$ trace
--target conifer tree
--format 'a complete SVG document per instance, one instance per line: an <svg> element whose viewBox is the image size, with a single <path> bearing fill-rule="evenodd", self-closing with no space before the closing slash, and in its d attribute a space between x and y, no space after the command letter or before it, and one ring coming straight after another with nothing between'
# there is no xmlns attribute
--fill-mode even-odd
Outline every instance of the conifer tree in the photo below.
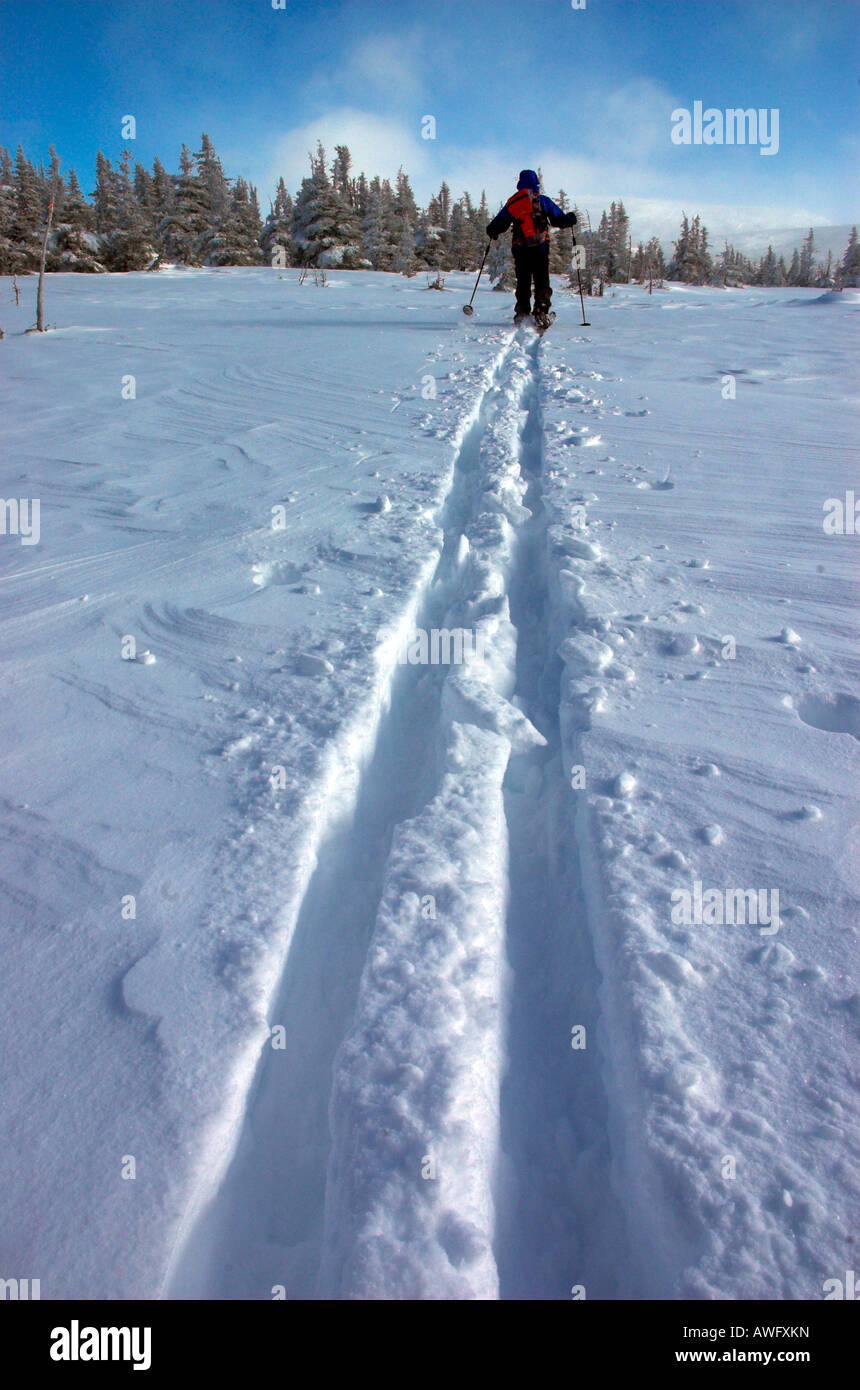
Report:
<svg viewBox="0 0 860 1390"><path fill-rule="evenodd" d="M316 154L311 156L311 174L303 180L294 208L293 237L299 264L326 267L336 265L354 269L361 263L360 228L354 211L333 186L326 167L326 155L322 143L318 142Z"/></svg>
<svg viewBox="0 0 860 1390"><path fill-rule="evenodd" d="M157 227L169 216L172 210L174 197L174 189L172 180L157 157L153 160L152 183L153 209Z"/></svg>
<svg viewBox="0 0 860 1390"><path fill-rule="evenodd" d="M842 287L860 287L860 244L858 244L858 234L856 225L852 227L848 243L842 260L836 274L837 283Z"/></svg>
<svg viewBox="0 0 860 1390"><path fill-rule="evenodd" d="M815 269L814 246L814 233L811 227L807 236L804 240L799 259L799 277L795 283L801 286L809 286L813 284Z"/></svg>
<svg viewBox="0 0 860 1390"><path fill-rule="evenodd" d="M15 198L10 233L10 238L15 248L13 256L14 271L26 273L37 269L40 261L40 237L42 213L41 198L34 169L24 156L23 150L19 145L16 157L14 184L15 188Z"/></svg>
<svg viewBox="0 0 860 1390"><path fill-rule="evenodd" d="M377 176L369 184L368 210L362 225L362 245L365 256L373 269L385 271L394 269L402 237L402 223L398 229L392 190L388 180L382 180Z"/></svg>
<svg viewBox="0 0 860 1390"><path fill-rule="evenodd" d="M8 149L0 147L0 274L10 274L14 272L14 257L16 249L12 236L12 230L15 206L14 170Z"/></svg>
<svg viewBox="0 0 860 1390"><path fill-rule="evenodd" d="M98 150L96 158L96 186L94 194L95 227L99 233L108 235L116 229L118 216L118 192L116 176L109 160Z"/></svg>
<svg viewBox="0 0 860 1390"><path fill-rule="evenodd" d="M554 232L551 239L550 248L550 273L566 274L571 266L573 255L573 234L571 229L565 228ZM569 211L567 196L564 190L561 190L555 200L560 208L564 211Z"/></svg>
<svg viewBox="0 0 860 1390"><path fill-rule="evenodd" d="M187 265L199 264L199 244L211 226L211 211L208 188L196 175L193 158L187 147L183 144L180 156L180 173L173 179L174 191L171 209L160 225L159 233L165 254L171 259Z"/></svg>
<svg viewBox="0 0 860 1390"><path fill-rule="evenodd" d="M142 270L151 262L154 253L153 246L148 237L145 216L137 197L131 173L131 153L126 148L121 156L120 167L114 176L116 197L115 226L105 237L105 255L109 268L115 271Z"/></svg>
<svg viewBox="0 0 860 1390"><path fill-rule="evenodd" d="M208 135L204 132L201 137L201 148L194 156L196 178L206 187L208 209L211 228L218 229L222 227L227 218L231 203L229 181L225 176L221 162Z"/></svg>
<svg viewBox="0 0 860 1390"><path fill-rule="evenodd" d="M211 264L253 265L262 263L263 255L259 243L262 226L256 189L240 177L235 181L230 212L224 231L224 245L219 259L207 262Z"/></svg>
<svg viewBox="0 0 860 1390"><path fill-rule="evenodd" d="M396 272L412 276L418 269L418 260L415 252L414 231L406 212L400 214L401 229L399 242L395 253L393 267Z"/></svg>
<svg viewBox="0 0 860 1390"><path fill-rule="evenodd" d="M494 239L491 245L487 260L487 272L494 289L508 291L512 290L515 286L515 279L513 257L511 253L510 240L507 236L501 236Z"/></svg>
<svg viewBox="0 0 860 1390"><path fill-rule="evenodd" d="M294 264L295 250L292 237L293 217L293 202L287 190L283 177L280 177L275 198L260 235L260 244L265 261L271 265L276 263L288 266Z"/></svg>

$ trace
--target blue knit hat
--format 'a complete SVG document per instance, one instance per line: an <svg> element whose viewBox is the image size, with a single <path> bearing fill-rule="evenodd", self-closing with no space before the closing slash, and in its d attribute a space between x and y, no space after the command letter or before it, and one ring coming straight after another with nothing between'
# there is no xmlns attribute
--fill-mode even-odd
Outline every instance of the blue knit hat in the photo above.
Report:
<svg viewBox="0 0 860 1390"><path fill-rule="evenodd" d="M517 188L519 190L527 188L537 189L539 186L539 181L537 173L533 170L529 169L525 169L520 172Z"/></svg>

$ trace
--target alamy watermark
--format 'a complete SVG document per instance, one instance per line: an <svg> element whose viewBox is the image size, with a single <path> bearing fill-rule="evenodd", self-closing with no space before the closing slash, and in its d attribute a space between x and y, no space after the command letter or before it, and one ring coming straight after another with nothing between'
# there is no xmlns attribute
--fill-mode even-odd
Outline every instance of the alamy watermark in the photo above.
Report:
<svg viewBox="0 0 860 1390"><path fill-rule="evenodd" d="M854 489L846 490L844 498L827 498L821 507L825 513L822 522L822 527L826 535L860 535L860 498L856 498Z"/></svg>
<svg viewBox="0 0 860 1390"><path fill-rule="evenodd" d="M483 631L475 631L466 628L416 629L403 639L398 650L398 664L421 665L463 665L473 659L483 660L485 653L485 635Z"/></svg>
<svg viewBox="0 0 860 1390"><path fill-rule="evenodd" d="M0 499L0 536L19 536L22 545L37 545L40 539L40 500L23 498L19 499Z"/></svg>
<svg viewBox="0 0 860 1390"><path fill-rule="evenodd" d="M40 1289L40 1279L34 1279L0 1278L0 1301L40 1300L41 1296Z"/></svg>
<svg viewBox="0 0 860 1390"><path fill-rule="evenodd" d="M701 881L695 880L691 889L674 889L671 894L672 907L671 918L674 925L702 925L711 926L734 925L757 925L762 936L774 936L781 926L779 911L779 889L730 889L704 888Z"/></svg>
<svg viewBox="0 0 860 1390"><path fill-rule="evenodd" d="M728 108L724 111L717 108L704 109L702 101L694 101L692 112L687 108L677 108L671 112L671 141L677 145L760 145L760 155L775 155L779 149L779 108Z"/></svg>

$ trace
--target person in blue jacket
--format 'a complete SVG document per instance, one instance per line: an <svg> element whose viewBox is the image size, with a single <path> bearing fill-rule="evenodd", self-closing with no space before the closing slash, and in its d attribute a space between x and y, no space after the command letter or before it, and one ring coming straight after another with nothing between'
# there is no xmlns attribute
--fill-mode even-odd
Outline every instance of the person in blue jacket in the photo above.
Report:
<svg viewBox="0 0 860 1390"><path fill-rule="evenodd" d="M532 286L534 282L534 318L539 327L547 326L552 295L549 274L549 226L567 228L576 225L576 214L565 212L540 191L538 175L534 170L526 169L520 172L516 192L487 226L486 233L493 241L513 225L512 246L516 275L516 293L515 324L531 315Z"/></svg>

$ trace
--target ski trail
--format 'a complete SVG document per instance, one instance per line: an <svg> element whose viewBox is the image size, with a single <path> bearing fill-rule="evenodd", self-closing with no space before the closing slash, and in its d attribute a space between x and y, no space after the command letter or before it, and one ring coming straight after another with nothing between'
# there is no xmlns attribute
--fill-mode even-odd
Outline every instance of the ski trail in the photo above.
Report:
<svg viewBox="0 0 860 1390"><path fill-rule="evenodd" d="M512 756L505 781L505 811L508 825L510 891L507 924L508 957L513 978L507 1029L508 1066L501 1097L501 1143L505 1158L505 1192L500 1207L496 1246L501 1298L568 1299L575 1284L589 1297L617 1297L626 1241L620 1207L611 1189L607 1107L596 1040L598 977L589 936L574 835L573 798L563 760L559 719L561 663L554 638L547 585L548 539L541 484L543 427L538 393L540 352L538 339L529 352L532 376L526 403L529 412L522 434L522 470L528 485L524 501L531 515L520 531L510 593L511 617L517 631L516 702L545 738L547 746Z"/></svg>
<svg viewBox="0 0 860 1390"><path fill-rule="evenodd" d="M174 1267L171 1296L326 1298L568 1298L578 1285L591 1297L620 1296L627 1240L619 1204L611 1189L606 1097L596 1041L598 977L588 933L560 725L561 667L548 590L549 534L542 498L539 339L520 333L501 354L459 451L442 517L443 542L434 572L415 599L413 630L461 627L486 640L454 665L393 665L387 700L348 811L324 839L300 911L271 1022L283 1030L282 1047L264 1049L229 1169ZM584 1029L585 1047L571 1047L572 1029Z"/></svg>
<svg viewBox="0 0 860 1390"><path fill-rule="evenodd" d="M492 1246L498 1161L498 1127L507 977L503 934L507 893L507 841L502 786L511 751L542 739L510 699L516 639L508 614L507 589L517 526L525 516L516 447L523 416L520 403L528 380L527 361L517 340L483 413L475 469L458 533L450 533L451 603L445 622L475 633L475 649L467 660L451 664L443 680L438 741L440 770L436 792L419 813L396 830L352 1029L336 1059L331 1111L332 1133L320 1291L325 1298L496 1299L498 1276Z"/></svg>
<svg viewBox="0 0 860 1390"><path fill-rule="evenodd" d="M283 1028L282 1046L265 1048L252 1085L230 1165L175 1258L167 1286L168 1297L271 1298L273 1288L283 1288L288 1299L313 1296L317 1282L329 1139L328 1113L333 1058L352 1019L362 969L383 886L383 874L395 825L417 815L435 786L435 731L439 728L443 669L396 663L399 632L442 627L462 560L460 540L472 507L479 449L496 383L511 347L510 342L495 362L471 424L467 425L455 461L451 486L442 511L443 545L431 577L416 595L410 618L392 638L383 657L391 676L368 759L358 772L356 793L341 821L330 829L318 851L316 867L301 902L282 979L270 1016L270 1026Z"/></svg>
<svg viewBox="0 0 860 1390"><path fill-rule="evenodd" d="M561 661L555 656L545 576L548 537L541 496L541 423L537 397L539 342L522 335L486 407L473 514L455 548L466 555L456 607L458 619L487 630L484 657L448 674L442 692L441 776L436 794L416 818L397 827L352 1029L336 1059L331 1112L332 1134L320 1291L326 1298L568 1298L574 1284L596 1297L618 1295L626 1245L622 1217L609 1183L610 1160L600 1055L595 1045L597 978L580 890L571 797L562 766L559 715ZM587 1048L571 1049L571 1028L585 1027ZM422 894L433 904L429 920L422 920Z"/></svg>

